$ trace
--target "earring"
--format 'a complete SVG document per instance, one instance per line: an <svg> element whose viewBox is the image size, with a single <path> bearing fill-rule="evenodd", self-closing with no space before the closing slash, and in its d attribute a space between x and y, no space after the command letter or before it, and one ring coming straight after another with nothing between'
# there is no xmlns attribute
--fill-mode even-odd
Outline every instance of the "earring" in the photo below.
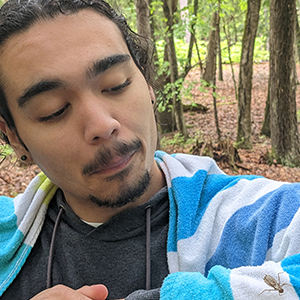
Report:
<svg viewBox="0 0 300 300"><path fill-rule="evenodd" d="M27 156L26 155L22 155L20 159L23 161L26 161L27 160Z"/></svg>
<svg viewBox="0 0 300 300"><path fill-rule="evenodd" d="M151 98L151 103L154 104L154 100L152 99Z"/></svg>

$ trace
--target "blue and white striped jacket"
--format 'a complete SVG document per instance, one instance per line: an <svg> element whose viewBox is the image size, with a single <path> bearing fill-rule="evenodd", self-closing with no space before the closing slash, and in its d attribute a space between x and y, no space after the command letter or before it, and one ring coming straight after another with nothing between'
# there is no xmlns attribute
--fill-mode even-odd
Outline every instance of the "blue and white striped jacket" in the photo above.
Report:
<svg viewBox="0 0 300 300"><path fill-rule="evenodd" d="M300 185L274 181L256 176L229 176L224 174L210 158L179 154L171 155L158 151L154 157L166 177L170 202L170 222L168 238L168 261L170 274L165 280L161 289L161 300L222 299L300 299ZM45 175L39 174L29 185L24 194L19 195L13 200L6 197L0 197L0 296L15 278L25 262L40 232L48 205L57 188Z"/></svg>

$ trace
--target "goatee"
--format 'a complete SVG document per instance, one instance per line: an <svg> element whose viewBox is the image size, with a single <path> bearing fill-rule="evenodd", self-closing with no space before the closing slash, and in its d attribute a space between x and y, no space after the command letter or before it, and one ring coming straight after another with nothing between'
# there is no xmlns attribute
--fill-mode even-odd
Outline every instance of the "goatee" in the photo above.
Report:
<svg viewBox="0 0 300 300"><path fill-rule="evenodd" d="M146 191L150 183L151 179L149 172L145 170L145 172L136 182L131 185L125 186L124 184L120 184L120 189L119 187L118 195L114 197L105 197L103 198L92 195L89 196L88 199L102 208L113 208L113 209L122 207L130 203L132 203L139 199Z"/></svg>

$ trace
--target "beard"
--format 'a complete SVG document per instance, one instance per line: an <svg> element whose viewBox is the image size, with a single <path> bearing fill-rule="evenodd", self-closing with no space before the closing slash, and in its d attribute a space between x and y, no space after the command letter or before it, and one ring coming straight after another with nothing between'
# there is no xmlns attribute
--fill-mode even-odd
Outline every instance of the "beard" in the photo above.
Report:
<svg viewBox="0 0 300 300"><path fill-rule="evenodd" d="M102 208L119 208L136 201L145 193L150 183L151 179L149 171L147 170L139 177L133 181L126 180L132 170L132 167L127 167L126 169L105 179L107 183L114 181L120 184L114 196L105 196L89 195L87 199ZM138 138L130 142L122 141L113 142L110 148L102 147L98 152L93 160L84 167L82 172L84 176L90 176L100 168L108 166L115 156L125 157L125 156L138 151L142 148L142 142Z"/></svg>
<svg viewBox="0 0 300 300"><path fill-rule="evenodd" d="M146 191L150 183L151 179L149 171L145 171L145 172L136 182L131 184L132 185L125 186L120 183L119 192L116 196L108 197L110 196L102 197L98 197L93 195L89 195L88 200L94 203L99 207L104 208L110 208L114 209L118 208L123 207L130 203L133 203L139 199ZM115 180L122 181L127 174L122 174L122 171ZM124 170L124 173L129 173L131 170Z"/></svg>

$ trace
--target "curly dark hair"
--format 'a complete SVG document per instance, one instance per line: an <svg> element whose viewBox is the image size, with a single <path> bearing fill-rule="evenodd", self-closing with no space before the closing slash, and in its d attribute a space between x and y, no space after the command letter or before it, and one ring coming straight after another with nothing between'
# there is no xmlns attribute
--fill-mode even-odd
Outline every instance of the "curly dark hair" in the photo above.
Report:
<svg viewBox="0 0 300 300"><path fill-rule="evenodd" d="M126 19L122 14L118 14L109 4L102 0L9 0L0 8L0 47L14 34L24 32L29 29L32 25L41 20L53 19L62 14L69 15L84 9L92 9L101 15L106 17L117 25L126 43L130 53L136 65L143 75L148 84L154 85L152 64L153 48L150 40L133 32L127 23ZM1 80L1 70L0 72L0 115L3 117L10 129L16 130L14 121L8 107L6 98ZM2 138L9 143L7 137L3 134Z"/></svg>

